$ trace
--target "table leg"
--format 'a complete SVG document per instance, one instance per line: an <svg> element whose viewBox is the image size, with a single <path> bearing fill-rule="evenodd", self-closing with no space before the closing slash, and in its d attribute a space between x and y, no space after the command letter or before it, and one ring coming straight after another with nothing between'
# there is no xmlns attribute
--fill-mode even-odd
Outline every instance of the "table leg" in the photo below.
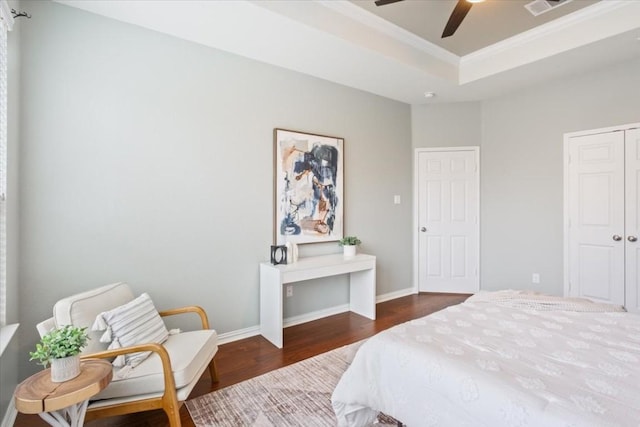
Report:
<svg viewBox="0 0 640 427"><path fill-rule="evenodd" d="M261 334L278 348L283 348L283 303L282 299L283 295L282 291L283 287L281 276L279 271L272 269L261 267L260 276L260 328Z"/></svg>
<svg viewBox="0 0 640 427"><path fill-rule="evenodd" d="M376 294L376 270L374 266L372 269L354 272L350 272L350 311L374 320L376 317L376 308L375 304Z"/></svg>
<svg viewBox="0 0 640 427"><path fill-rule="evenodd" d="M89 400L87 400L57 411L45 412L39 414L40 417L53 427L82 427L83 425L86 412Z"/></svg>
<svg viewBox="0 0 640 427"><path fill-rule="evenodd" d="M90 400L87 400L79 404L77 420L78 420L77 424L74 426L72 424L72 427L82 427L84 425L84 421L89 401Z"/></svg>

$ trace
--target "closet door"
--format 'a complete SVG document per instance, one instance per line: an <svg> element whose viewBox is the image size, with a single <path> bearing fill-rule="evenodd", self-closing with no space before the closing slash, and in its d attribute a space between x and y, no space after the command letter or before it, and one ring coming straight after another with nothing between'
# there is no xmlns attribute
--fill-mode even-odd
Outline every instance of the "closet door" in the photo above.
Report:
<svg viewBox="0 0 640 427"><path fill-rule="evenodd" d="M625 132L625 150L626 154L625 173L625 189L626 197L625 214L626 218L625 231L626 260L625 267L626 284L625 289L625 305L628 311L640 312L640 299L638 289L640 282L640 237L640 129L632 129Z"/></svg>
<svg viewBox="0 0 640 427"><path fill-rule="evenodd" d="M568 203L569 225L568 233L569 295L586 297L596 301L625 304L625 229L624 174L625 151L624 131L604 133L573 137L569 138L568 191Z"/></svg>

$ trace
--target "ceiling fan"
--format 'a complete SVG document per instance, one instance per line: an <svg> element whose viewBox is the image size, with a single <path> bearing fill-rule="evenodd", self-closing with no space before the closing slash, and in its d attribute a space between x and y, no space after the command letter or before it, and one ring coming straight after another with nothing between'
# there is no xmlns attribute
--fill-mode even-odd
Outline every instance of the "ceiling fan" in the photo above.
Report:
<svg viewBox="0 0 640 427"><path fill-rule="evenodd" d="M441 38L445 38L453 35L473 5L473 3L478 3L485 0L458 0L451 14L442 34ZM404 0L376 0L375 3L377 7L402 1Z"/></svg>
<svg viewBox="0 0 640 427"><path fill-rule="evenodd" d="M485 0L458 0L451 14L442 34L441 38L445 38L453 35L456 31L473 5L473 3L479 3ZM404 0L376 0L375 2L376 6L382 6L402 1ZM554 3L558 3L562 0L546 0Z"/></svg>

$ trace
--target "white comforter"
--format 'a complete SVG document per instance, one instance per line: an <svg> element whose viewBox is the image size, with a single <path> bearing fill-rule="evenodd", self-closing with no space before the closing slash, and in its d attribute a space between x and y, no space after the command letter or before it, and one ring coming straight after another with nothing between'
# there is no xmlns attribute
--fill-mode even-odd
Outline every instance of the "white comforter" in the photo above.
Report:
<svg viewBox="0 0 640 427"><path fill-rule="evenodd" d="M373 337L363 344L335 389L331 400L340 426L362 426L371 424L380 410L412 427L423 426L463 427L541 426L640 426L640 316L619 311L620 307L610 306L585 304L581 311L579 301L555 304L545 300L537 309L525 308L537 305L521 295L505 298L505 293L497 293L495 297L482 295L436 313L392 328Z"/></svg>

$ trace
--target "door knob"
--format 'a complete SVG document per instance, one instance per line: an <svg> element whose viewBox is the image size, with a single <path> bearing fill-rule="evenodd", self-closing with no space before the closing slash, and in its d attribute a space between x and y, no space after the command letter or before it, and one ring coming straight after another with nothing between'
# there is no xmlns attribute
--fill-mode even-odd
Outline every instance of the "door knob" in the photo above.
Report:
<svg viewBox="0 0 640 427"><path fill-rule="evenodd" d="M630 242L635 242L637 241L637 237L635 236L628 236L627 240Z"/></svg>
<svg viewBox="0 0 640 427"><path fill-rule="evenodd" d="M426 232L427 230L427 228L425 227L421 227L420 230L422 232Z"/></svg>
<svg viewBox="0 0 640 427"><path fill-rule="evenodd" d="M622 237L618 235L613 235L613 237L612 237L614 241L618 241L622 240Z"/></svg>

